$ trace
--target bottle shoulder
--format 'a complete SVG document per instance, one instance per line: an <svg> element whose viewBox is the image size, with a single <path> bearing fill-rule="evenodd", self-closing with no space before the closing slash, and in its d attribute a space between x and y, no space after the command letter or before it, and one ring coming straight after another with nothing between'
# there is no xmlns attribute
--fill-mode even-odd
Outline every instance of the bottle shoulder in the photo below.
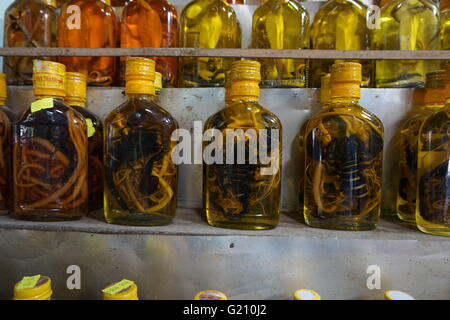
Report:
<svg viewBox="0 0 450 320"><path fill-rule="evenodd" d="M99 125L101 124L101 120L99 116L89 110L85 107L73 106L70 107L72 108L82 115L85 119L90 119L92 120L94 125Z"/></svg>
<svg viewBox="0 0 450 320"><path fill-rule="evenodd" d="M104 125L107 126L113 123L120 122L126 123L132 121L134 125L141 122L146 123L150 122L155 123L159 123L173 129L178 129L178 122L167 110L150 100L128 100L116 108L107 115L104 121Z"/></svg>
<svg viewBox="0 0 450 320"><path fill-rule="evenodd" d="M421 134L427 135L429 133L446 133L448 136L450 133L450 107L443 110L435 112L429 116L425 119L421 128Z"/></svg>
<svg viewBox="0 0 450 320"><path fill-rule="evenodd" d="M186 5L183 9L181 14L182 18L192 19L196 19L200 15L213 6L219 9L223 12L228 14L235 15L234 9L230 5L224 1L220 0L194 0Z"/></svg>
<svg viewBox="0 0 450 320"><path fill-rule="evenodd" d="M36 111L32 111L31 107L26 110L18 120L16 123L19 125L24 125L28 126L37 125L67 125L67 122L70 121L83 124L85 123L85 118L81 113L59 101L54 101L53 107Z"/></svg>
<svg viewBox="0 0 450 320"><path fill-rule="evenodd" d="M376 129L382 133L384 131L384 127L382 121L374 114L360 105L358 104L346 104L332 103L311 118L310 124L314 126L318 119L319 120L325 118L329 116L337 116L354 118L360 121L372 124Z"/></svg>
<svg viewBox="0 0 450 320"><path fill-rule="evenodd" d="M210 117L205 124L205 128L216 128L220 129L231 128L263 128L282 129L282 125L280 119L273 113L258 103L254 102L235 101L225 106L225 108L219 111Z"/></svg>

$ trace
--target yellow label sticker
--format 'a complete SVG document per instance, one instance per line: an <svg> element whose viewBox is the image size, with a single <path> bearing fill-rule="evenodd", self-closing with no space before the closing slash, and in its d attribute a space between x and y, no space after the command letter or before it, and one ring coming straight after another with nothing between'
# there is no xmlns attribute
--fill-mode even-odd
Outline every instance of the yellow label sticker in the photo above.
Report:
<svg viewBox="0 0 450 320"><path fill-rule="evenodd" d="M53 98L43 98L45 99L38 100L32 103L31 106L31 112L36 112L45 109L49 109L54 107L54 103Z"/></svg>
<svg viewBox="0 0 450 320"><path fill-rule="evenodd" d="M90 118L87 118L86 120L88 132L88 138L93 136L95 132L96 131L92 121Z"/></svg>
<svg viewBox="0 0 450 320"><path fill-rule="evenodd" d="M118 293L125 289L129 288L130 286L134 284L134 282L129 280L123 279L125 280L123 280L108 287L102 290L104 293L111 294L113 295Z"/></svg>
<svg viewBox="0 0 450 320"><path fill-rule="evenodd" d="M36 276L25 277L19 282L16 288L19 290L21 290L33 288L37 285L38 282L41 277L41 275L34 275Z"/></svg>

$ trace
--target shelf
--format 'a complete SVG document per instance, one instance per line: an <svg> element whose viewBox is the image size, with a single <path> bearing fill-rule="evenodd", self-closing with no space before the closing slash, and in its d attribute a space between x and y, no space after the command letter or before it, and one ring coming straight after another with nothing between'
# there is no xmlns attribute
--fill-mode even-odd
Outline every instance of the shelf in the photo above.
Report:
<svg viewBox="0 0 450 320"><path fill-rule="evenodd" d="M254 58L292 58L315 59L343 59L372 60L382 59L389 60L443 60L450 59L450 51L438 50L405 51L399 50L368 50L354 51L332 50L289 50L285 49L281 50L275 49L216 49L194 48L20 48L0 48L0 56L42 56L46 57L63 56L162 56L185 57L231 57Z"/></svg>
<svg viewBox="0 0 450 320"><path fill-rule="evenodd" d="M97 213L94 217L87 217L77 221L59 222L34 222L17 220L9 216L0 216L0 229L64 232L78 232L98 234L157 235L182 236L253 236L276 237L297 237L327 239L348 239L385 240L450 241L450 238L427 235L422 233L411 226L401 223L394 218L382 218L379 227L373 231L350 232L319 229L306 226L297 213L282 213L279 226L273 230L254 231L223 229L210 226L201 218L200 210L179 208L177 212L176 217L171 225L156 227L139 227L115 225L105 223L101 217L101 213Z"/></svg>

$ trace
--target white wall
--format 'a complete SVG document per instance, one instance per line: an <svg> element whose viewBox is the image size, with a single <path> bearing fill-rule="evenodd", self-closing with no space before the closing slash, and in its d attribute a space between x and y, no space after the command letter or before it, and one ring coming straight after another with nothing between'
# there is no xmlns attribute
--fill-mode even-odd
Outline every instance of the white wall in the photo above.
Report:
<svg viewBox="0 0 450 320"><path fill-rule="evenodd" d="M15 0L0 0L0 46L3 47L3 39L4 21L4 15L6 8ZM2 72L3 68L3 59L4 58L0 57L0 69Z"/></svg>

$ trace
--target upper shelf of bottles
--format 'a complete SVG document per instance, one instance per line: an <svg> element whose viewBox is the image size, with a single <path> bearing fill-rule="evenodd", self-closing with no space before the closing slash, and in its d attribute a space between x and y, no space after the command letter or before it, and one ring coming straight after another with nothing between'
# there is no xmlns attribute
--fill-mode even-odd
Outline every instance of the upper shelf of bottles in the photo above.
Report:
<svg viewBox="0 0 450 320"><path fill-rule="evenodd" d="M354 51L332 50L314 50L260 49L217 49L195 48L49 48L44 47L36 48L26 48L13 47L9 48L0 48L0 56L44 56L48 57L61 56L161 56L184 57L230 57L253 58L291 58L314 59L385 60L443 60L450 59L450 51L438 50L404 51L406 50L364 50Z"/></svg>

